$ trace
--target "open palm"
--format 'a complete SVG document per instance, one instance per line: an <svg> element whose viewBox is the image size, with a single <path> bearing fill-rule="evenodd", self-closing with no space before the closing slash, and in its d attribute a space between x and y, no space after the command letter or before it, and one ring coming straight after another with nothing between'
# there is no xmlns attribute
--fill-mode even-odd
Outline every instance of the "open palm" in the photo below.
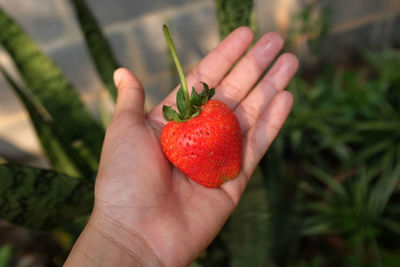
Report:
<svg viewBox="0 0 400 267"><path fill-rule="evenodd" d="M141 250L133 251L133 244L140 240L143 250L149 250L158 258L158 264L169 266L184 266L189 264L210 244L238 203L242 194L253 171L282 126L292 106L292 97L289 92L283 91L299 66L296 57L288 53L280 55L266 75L262 77L268 67L278 54L283 45L283 39L276 33L266 34L241 58L252 42L253 34L249 28L241 27L234 31L200 62L187 77L188 87L194 86L200 90L202 81L217 89L214 98L225 102L234 112L238 118L243 135L243 164L239 176L217 188L206 188L194 182L170 164L162 152L159 138L162 127L167 123L162 117L161 105L175 106L176 89L148 114L144 114L144 93L139 81L126 69L118 69L114 76L118 91L118 98L112 122L106 133L95 192L95 207L91 218L92 224L116 242L129 253L137 255Z"/></svg>

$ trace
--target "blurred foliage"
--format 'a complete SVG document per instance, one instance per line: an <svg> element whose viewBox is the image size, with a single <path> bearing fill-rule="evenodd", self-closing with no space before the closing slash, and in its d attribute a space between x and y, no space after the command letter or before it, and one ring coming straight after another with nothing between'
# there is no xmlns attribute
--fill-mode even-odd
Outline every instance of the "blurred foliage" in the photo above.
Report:
<svg viewBox="0 0 400 267"><path fill-rule="evenodd" d="M84 0L71 0L71 2L75 8L77 17L81 26L85 38L93 61L100 76L110 93L113 99L116 100L117 95L117 91L113 81L113 71L120 66L114 56L110 46L102 32L94 16L87 5Z"/></svg>
<svg viewBox="0 0 400 267"><path fill-rule="evenodd" d="M324 260L332 264L363 266L368 263L372 266L389 266L386 261L398 253L400 246L398 215L390 211L398 207L398 186L400 175L400 112L399 108L400 92L399 73L394 72L392 68L400 63L400 50L386 49L381 52L365 52L366 60L361 68L356 70L343 68L331 68L313 78L310 83L298 78L291 84L290 89L296 98L292 113L279 138L285 145L281 148L287 160L291 162L298 179L297 194L301 195L302 201L295 203L299 210L298 214L302 219L301 228L302 242L318 241L327 243ZM327 256L335 252L337 257ZM340 250L340 253L331 251L334 249ZM386 240L389 235L391 240Z"/></svg>
<svg viewBox="0 0 400 267"><path fill-rule="evenodd" d="M5 245L1 247L0 248L0 267L7 267L12 255L12 249L10 245Z"/></svg>
<svg viewBox="0 0 400 267"><path fill-rule="evenodd" d="M3 29L0 34L0 44L9 53L25 83L22 87L2 69L1 70L6 79L27 110L44 150L53 169L59 173L12 165L0 165L0 190L2 194L2 203L0 207L0 216L15 224L40 229L47 229L71 223L71 220L90 213L93 202L93 180L96 174L104 135L104 128L90 115L76 91L53 61L39 49L35 42L0 8L0 25ZM88 8L80 1L74 1L81 18L83 13L85 18L79 21L85 24L85 33L90 46L97 45L90 50L99 53L100 49L107 47L108 42L104 38ZM104 72L109 72L106 81L112 77L112 69L105 62L114 62L110 52L106 49L105 57L110 57L108 61L104 59ZM99 70L103 70L100 65Z"/></svg>
<svg viewBox="0 0 400 267"><path fill-rule="evenodd" d="M257 169L253 175L249 184L240 202L231 216L224 229L221 233L221 238L225 243L228 249L230 266L268 266L270 262L268 252L269 239L268 226L270 218L267 201L268 200L265 182L264 182L261 170Z"/></svg>
<svg viewBox="0 0 400 267"><path fill-rule="evenodd" d="M268 210L270 218L268 226L269 237L268 252L272 262L278 266L285 266L287 260L291 258L295 250L299 234L299 217L296 211L296 207L295 203L299 202L299 197L296 193L296 184L297 178L295 174L290 172L290 163L286 164L282 159L285 157L283 149L284 142L279 139L274 141L273 145L269 148L268 152L261 161L260 165L266 185L268 200Z"/></svg>
<svg viewBox="0 0 400 267"><path fill-rule="evenodd" d="M73 178L52 171L35 168L18 166L10 164L2 164L0 167L0 217L18 225L36 229L50 229L63 224L69 223L75 219L90 213L93 205L93 199L94 183L84 179Z"/></svg>
<svg viewBox="0 0 400 267"><path fill-rule="evenodd" d="M289 31L286 42L286 47L299 50L304 43L307 42L305 46L311 56L318 56L321 45L321 40L328 34L331 27L330 19L332 11L328 8L321 8L321 2L317 0L312 0L306 2L300 12L293 14Z"/></svg>
<svg viewBox="0 0 400 267"><path fill-rule="evenodd" d="M295 97L293 110L277 139L270 148L250 182L237 208L217 238L191 266L398 266L400 261L400 208L399 204L400 146L400 50L388 48L379 51L363 51L363 61L356 66L326 66L306 78L297 75L288 88ZM14 223L35 228L50 228L57 226L54 234L66 250L70 248L84 226L93 203L93 178L96 172L104 129L88 113L75 90L51 60L41 52L32 40L0 8L0 43L12 57L25 83L21 85L3 71L4 75L27 110L51 165L56 172L6 164L0 165L0 216ZM293 16L293 25L288 37L289 50L306 46L311 55L318 57L321 41L330 31L330 10L320 10L319 1L309 1L303 10ZM93 15L83 0L71 0L96 67L111 96L116 97L112 82L112 72L117 65L109 45ZM217 12L221 39L237 27L243 25L254 27L253 1L216 0ZM11 254L10 247L1 247L0 262Z"/></svg>
<svg viewBox="0 0 400 267"><path fill-rule="evenodd" d="M2 30L0 33L0 43L12 58L22 77L26 84L26 88L33 94L44 107L55 123L53 124L57 129L62 141L74 151L74 157L85 178L90 178L97 169L97 164L92 164L97 162L100 155L104 133L104 129L92 118L79 97L76 91L67 80L60 70L49 57L42 53L34 41L0 8L0 26Z"/></svg>
<svg viewBox="0 0 400 267"><path fill-rule="evenodd" d="M215 0L217 10L217 14L219 30L221 39L225 38L228 34L238 27L241 26L248 26L255 30L255 18L252 0Z"/></svg>
<svg viewBox="0 0 400 267"><path fill-rule="evenodd" d="M0 68L1 72L8 82L11 88L12 88L23 104L30 117L42 146L47 155L50 162L54 170L76 177L82 175L82 174L75 162L70 146L66 146L59 137L55 126L49 115L39 101L35 100L35 98L22 89L6 72L6 71Z"/></svg>
<svg viewBox="0 0 400 267"><path fill-rule="evenodd" d="M400 262L399 210L400 146L400 65L400 50L387 48L380 51L364 51L364 61L358 67L336 66L326 66L306 79L298 76L292 81L289 89L294 95L294 107L283 129L260 164L263 173L267 191L268 217L267 229L268 237L266 241L272 266L398 266ZM317 1L310 1L302 11L293 16L293 27L289 33L287 49L294 50L306 45L311 55L318 57L321 41L330 29L330 10L318 10ZM242 230L237 226L237 233Z"/></svg>
<svg viewBox="0 0 400 267"><path fill-rule="evenodd" d="M190 266L270 266L270 261L268 253L269 235L268 229L269 219L266 190L266 186L260 169L257 168L250 181L237 207L218 236L204 253Z"/></svg>

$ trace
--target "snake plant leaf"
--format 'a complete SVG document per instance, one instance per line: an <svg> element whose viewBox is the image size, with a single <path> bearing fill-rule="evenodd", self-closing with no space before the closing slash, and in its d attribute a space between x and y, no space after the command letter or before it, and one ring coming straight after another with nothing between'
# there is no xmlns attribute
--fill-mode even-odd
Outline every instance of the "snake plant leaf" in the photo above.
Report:
<svg viewBox="0 0 400 267"><path fill-rule="evenodd" d="M84 0L71 0L71 2L75 8L77 17L82 30L89 50L94 63L99 74L114 100L116 100L117 95L117 91L113 81L113 71L120 66L114 56L111 48L109 44L97 22L95 17Z"/></svg>
<svg viewBox="0 0 400 267"><path fill-rule="evenodd" d="M261 170L257 168L250 181L239 203L228 222L222 233L223 240L228 248L230 256L230 266L271 266L268 252L269 246L269 234L268 229L270 218L267 200L267 190L262 175Z"/></svg>
<svg viewBox="0 0 400 267"><path fill-rule="evenodd" d="M278 136L273 145L271 146L259 165L263 174L267 190L267 200L269 215L270 217L268 226L269 240L268 238L269 246L268 252L273 262L276 266L283 266L287 265L288 257L295 248L296 241L300 235L301 215L296 211L298 202L295 192L296 185L291 173L287 171L283 157L285 141L282 136Z"/></svg>
<svg viewBox="0 0 400 267"><path fill-rule="evenodd" d="M221 39L225 38L228 34L238 27L241 26L248 26L255 30L255 19L253 9L253 0L233 0L229 1L221 0L215 0L217 9L217 15L220 34Z"/></svg>
<svg viewBox="0 0 400 267"><path fill-rule="evenodd" d="M75 219L90 213L92 209L94 194L94 184L86 179L75 179L63 174L48 170L17 165L8 164L0 165L0 218L4 219L14 224L35 229L49 229L69 223Z"/></svg>
<svg viewBox="0 0 400 267"><path fill-rule="evenodd" d="M9 261L11 260L12 254L12 247L8 244L1 247L0 248L0 267L5 267L9 266Z"/></svg>
<svg viewBox="0 0 400 267"><path fill-rule="evenodd" d="M55 171L64 173L68 175L77 177L78 176L90 175L91 170L86 167L78 158L74 157L73 147L66 145L61 141L53 124L53 122L43 106L30 95L17 85L17 84L7 73L4 69L0 67L0 71L6 79L10 86L23 104L26 110L29 114L31 120L43 148L46 153L51 165Z"/></svg>
<svg viewBox="0 0 400 267"><path fill-rule="evenodd" d="M67 143L81 151L79 157L83 157L82 153L86 155L84 159L88 161L88 166L93 166L93 161L98 161L104 136L104 129L92 118L80 99L76 91L73 87L67 80L57 65L38 48L36 44L5 12L1 7L0 9L0 43L13 59L27 87L31 92L46 109L52 118L62 139Z"/></svg>

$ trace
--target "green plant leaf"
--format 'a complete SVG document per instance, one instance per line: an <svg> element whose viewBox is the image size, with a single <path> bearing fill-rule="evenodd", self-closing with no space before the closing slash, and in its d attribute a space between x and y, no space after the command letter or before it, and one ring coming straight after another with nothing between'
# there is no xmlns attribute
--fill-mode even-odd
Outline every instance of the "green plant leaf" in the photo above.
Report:
<svg viewBox="0 0 400 267"><path fill-rule="evenodd" d="M316 166L313 166L309 164L306 164L305 167L306 171L313 175L316 178L321 182L327 186L327 188L331 189L344 198L347 198L347 193L343 186L333 177L329 174L327 173L323 170Z"/></svg>
<svg viewBox="0 0 400 267"><path fill-rule="evenodd" d="M202 104L206 104L209 99L214 95L215 91L214 89L210 89L208 85L206 83L202 82L201 82L203 86L203 90L200 96L201 98L201 102Z"/></svg>
<svg viewBox="0 0 400 267"><path fill-rule="evenodd" d="M354 125L354 129L356 130L363 131L379 131L377 132L384 131L389 131L398 130L400 127L400 122L394 121L375 121L369 120L371 121L364 122L360 122Z"/></svg>
<svg viewBox="0 0 400 267"><path fill-rule="evenodd" d="M210 99L214 96L215 92L215 89L213 88L211 88L209 94L209 99Z"/></svg>
<svg viewBox="0 0 400 267"><path fill-rule="evenodd" d="M178 114L172 107L164 105L163 108L163 116L165 120L170 121L181 122L181 119L180 119Z"/></svg>
<svg viewBox="0 0 400 267"><path fill-rule="evenodd" d="M182 87L180 87L177 93L176 100L177 107L183 119L184 118L188 118L189 114L189 112L187 104L185 100L184 92Z"/></svg>
<svg viewBox="0 0 400 267"><path fill-rule="evenodd" d="M46 109L54 121L61 138L73 146L78 143L80 145L78 149L85 148L91 158L89 161L98 161L101 151L102 143L104 136L104 130L96 121L92 119L89 113L81 101L76 91L49 57L42 53L33 40L0 8L0 27L2 30L0 33L0 43L11 56L21 75L24 80L27 87L30 91Z"/></svg>
<svg viewBox="0 0 400 267"><path fill-rule="evenodd" d="M66 175L47 170L9 164L0 165L0 217L14 224L26 227L38 229L50 229L61 225L70 223L73 220L82 216L87 215L91 212L93 204L94 192L94 184L86 179L75 179Z"/></svg>
<svg viewBox="0 0 400 267"><path fill-rule="evenodd" d="M304 235L316 235L325 234L328 232L332 231L332 222L328 217L317 215L313 215L315 216L309 216L303 223L301 234Z"/></svg>
<svg viewBox="0 0 400 267"><path fill-rule="evenodd" d="M269 244L269 235L268 231L269 219L269 215L267 201L267 193L261 172L258 168L253 175L238 205L228 221L226 226L223 231L222 238L225 242L229 250L231 257L229 266L270 266L270 261L268 252Z"/></svg>
<svg viewBox="0 0 400 267"><path fill-rule="evenodd" d="M7 267L12 255L12 247L9 245L5 245L0 248L0 267Z"/></svg>
<svg viewBox="0 0 400 267"><path fill-rule="evenodd" d="M400 178L400 162L396 164L396 165L390 173L387 173L381 176L375 186L372 188L369 199L368 204L370 211L375 215L381 215L385 209L390 198L395 189Z"/></svg>
<svg viewBox="0 0 400 267"><path fill-rule="evenodd" d="M117 91L113 81L113 73L119 66L113 54L110 44L109 44L90 9L84 0L70 0L75 8L76 14L85 38L89 50L93 61L100 76L115 101L117 96Z"/></svg>
<svg viewBox="0 0 400 267"><path fill-rule="evenodd" d="M376 69L380 75L381 80L385 83L392 82L396 83L400 83L400 74L398 70L400 67L400 50L391 48L386 48L379 52L376 52L369 50L364 51L364 58L368 60L372 67Z"/></svg>
<svg viewBox="0 0 400 267"><path fill-rule="evenodd" d="M227 36L231 32L235 29L240 26L250 26L254 31L256 26L254 17L253 6L253 0L233 0L229 1L221 0L215 0L217 10L217 14L220 36L221 40Z"/></svg>
<svg viewBox="0 0 400 267"><path fill-rule="evenodd" d="M267 154L263 158L260 165L264 178L267 190L267 200L269 215L270 217L268 227L269 238L268 241L268 253L276 266L285 266L295 247L296 241L299 235L300 225L300 219L299 214L296 210L299 202L297 199L295 190L296 185L290 174L286 170L283 154L283 139L278 137L269 149Z"/></svg>
<svg viewBox="0 0 400 267"><path fill-rule="evenodd" d="M201 96L196 92L194 87L192 87L191 98L191 104L197 106L201 106L202 104Z"/></svg>
<svg viewBox="0 0 400 267"><path fill-rule="evenodd" d="M59 136L54 127L53 122L45 109L39 102L34 100L33 96L28 94L16 84L8 74L0 67L0 71L23 104L28 113L42 145L47 155L51 165L55 171L64 173L71 176L81 176L90 173L90 169L85 169L86 165L82 165L80 159L73 156L74 152L72 147L61 142Z"/></svg>
<svg viewBox="0 0 400 267"><path fill-rule="evenodd" d="M400 223L396 221L386 218L380 218L379 221L381 225L394 233L400 236Z"/></svg>

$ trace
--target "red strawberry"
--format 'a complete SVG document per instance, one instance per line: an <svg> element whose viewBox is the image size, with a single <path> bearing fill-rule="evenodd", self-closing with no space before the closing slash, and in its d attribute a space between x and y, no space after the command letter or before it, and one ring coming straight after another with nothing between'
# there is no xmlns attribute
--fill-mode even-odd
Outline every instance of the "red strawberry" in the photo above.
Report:
<svg viewBox="0 0 400 267"><path fill-rule="evenodd" d="M208 187L216 187L228 180L235 178L240 171L242 152L242 146L241 133L238 121L234 114L225 103L216 100L211 100L201 107L201 111L199 115L184 122L179 122L171 121L164 127L161 133L161 142L163 150L168 159L180 170L196 182Z"/></svg>
<svg viewBox="0 0 400 267"><path fill-rule="evenodd" d="M237 118L227 105L220 101L216 100L210 100L214 93L214 89L209 89L208 85L203 82L204 90L199 96L193 87L191 97L189 97L186 81L174 47L167 28L164 24L163 29L169 45L180 76L182 85L177 94L177 106L180 113L167 106L163 106L163 112L164 118L170 122L162 129L161 136L161 144L164 153L171 162L180 170L194 181L207 187L216 187L228 180L235 178L240 171L242 156L242 140L240 127Z"/></svg>

